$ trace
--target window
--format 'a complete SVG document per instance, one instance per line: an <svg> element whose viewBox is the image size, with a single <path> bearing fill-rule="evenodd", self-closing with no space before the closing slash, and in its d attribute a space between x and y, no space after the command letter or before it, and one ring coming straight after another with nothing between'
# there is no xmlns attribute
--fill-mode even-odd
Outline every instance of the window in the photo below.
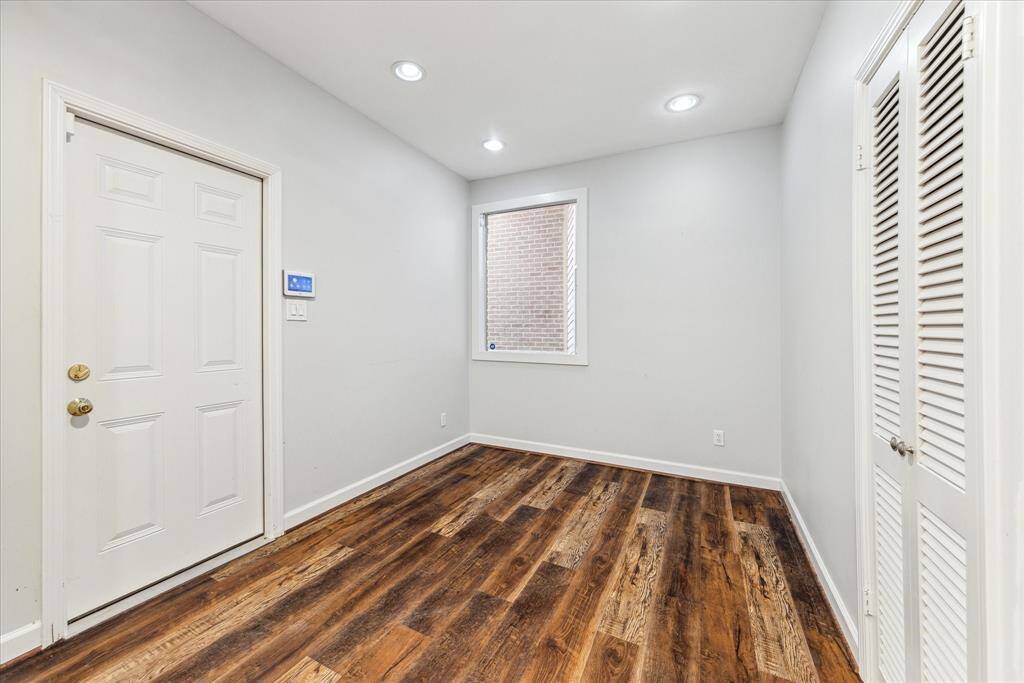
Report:
<svg viewBox="0 0 1024 683"><path fill-rule="evenodd" d="M474 257L473 360L485 360L586 365L586 189L577 189L473 206Z"/></svg>

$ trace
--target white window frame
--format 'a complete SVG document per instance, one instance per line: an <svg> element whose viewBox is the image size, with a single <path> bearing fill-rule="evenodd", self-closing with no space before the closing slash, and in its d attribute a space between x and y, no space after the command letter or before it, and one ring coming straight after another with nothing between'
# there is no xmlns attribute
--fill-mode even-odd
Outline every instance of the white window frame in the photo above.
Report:
<svg viewBox="0 0 1024 683"><path fill-rule="evenodd" d="M588 291L588 231L587 188L578 188L475 205L472 208L473 244L472 319L472 359L476 361L496 361L588 366L588 322L587 313ZM486 216L490 214L570 203L576 204L576 340L575 353L532 351L488 350L486 340Z"/></svg>

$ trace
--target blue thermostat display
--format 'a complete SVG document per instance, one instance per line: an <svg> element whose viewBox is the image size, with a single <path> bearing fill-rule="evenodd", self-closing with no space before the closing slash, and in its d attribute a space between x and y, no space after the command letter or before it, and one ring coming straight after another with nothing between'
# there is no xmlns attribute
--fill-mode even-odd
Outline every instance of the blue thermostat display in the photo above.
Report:
<svg viewBox="0 0 1024 683"><path fill-rule="evenodd" d="M311 297L315 297L315 275L311 273L285 270L283 276L284 296Z"/></svg>
<svg viewBox="0 0 1024 683"><path fill-rule="evenodd" d="M299 275L289 275L288 282L288 288L289 292L312 292L313 286L313 281L311 277Z"/></svg>

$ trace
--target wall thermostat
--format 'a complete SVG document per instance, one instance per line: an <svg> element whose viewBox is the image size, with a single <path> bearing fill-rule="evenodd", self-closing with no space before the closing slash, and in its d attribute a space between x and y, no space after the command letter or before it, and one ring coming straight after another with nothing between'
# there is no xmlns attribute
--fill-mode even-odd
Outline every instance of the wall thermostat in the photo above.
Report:
<svg viewBox="0 0 1024 683"><path fill-rule="evenodd" d="M315 297L315 275L312 273L285 270L283 273L283 296L306 297Z"/></svg>

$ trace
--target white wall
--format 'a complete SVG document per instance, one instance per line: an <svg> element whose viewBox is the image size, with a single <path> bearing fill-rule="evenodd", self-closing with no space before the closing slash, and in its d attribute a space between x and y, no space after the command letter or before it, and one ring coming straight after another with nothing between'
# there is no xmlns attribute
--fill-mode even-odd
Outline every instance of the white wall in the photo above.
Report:
<svg viewBox="0 0 1024 683"><path fill-rule="evenodd" d="M284 323L285 510L291 509L467 432L467 183L184 3L20 3L4 1L0 17L2 53L2 357L2 467L0 634L40 619L40 211L42 78L49 78L277 164L283 171L284 266L318 272L318 298L310 304L309 323ZM448 412L448 428L439 428L439 412Z"/></svg>
<svg viewBox="0 0 1024 683"><path fill-rule="evenodd" d="M856 619L858 603L853 439L852 256L851 246L853 86L854 76L870 46L898 3L890 0L883 2L829 2L814 46L810 52L783 127L782 146L783 205L782 254L782 475L849 613Z"/></svg>
<svg viewBox="0 0 1024 683"><path fill-rule="evenodd" d="M775 477L779 476L779 237L781 214L779 174L779 128L770 127L687 142L470 183L473 204L579 187L589 187L589 367L470 361L471 424L473 432ZM713 428L726 430L726 448L711 446Z"/></svg>

